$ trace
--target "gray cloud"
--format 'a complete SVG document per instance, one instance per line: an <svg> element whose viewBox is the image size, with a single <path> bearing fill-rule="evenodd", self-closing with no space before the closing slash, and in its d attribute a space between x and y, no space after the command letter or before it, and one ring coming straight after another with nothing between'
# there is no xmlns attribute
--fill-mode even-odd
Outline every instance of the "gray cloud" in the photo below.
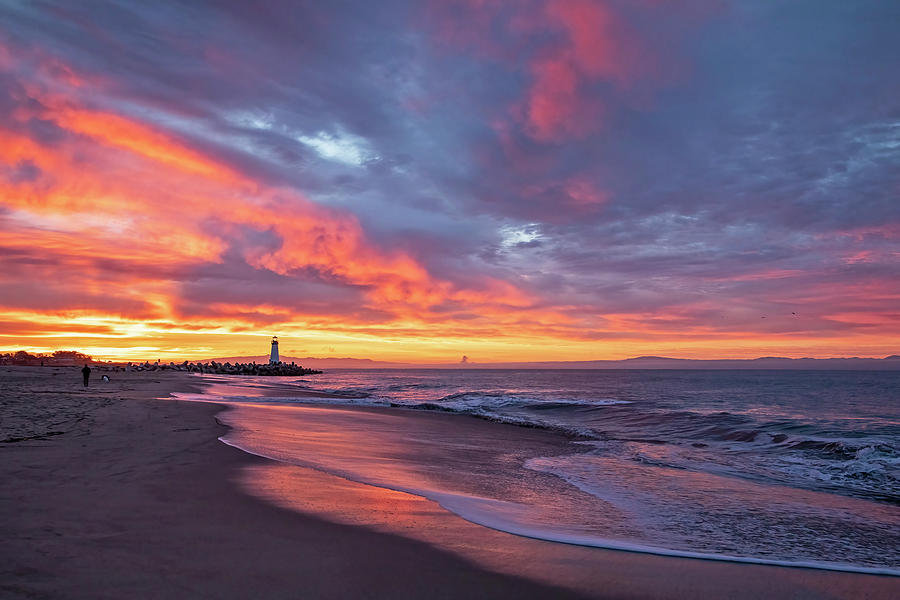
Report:
<svg viewBox="0 0 900 600"><path fill-rule="evenodd" d="M587 313L674 308L711 302L744 305L755 312L795 300L797 286L820 287L835 278L845 285L873 278L897 289L897 228L900 224L900 39L896 34L900 5L894 2L727 2L698 16L679 6L652 14L620 1L610 3L656 68L617 91L610 82L596 82L582 91L605 102L603 121L591 135L538 142L511 115L531 85L527 62L560 42L552 31L516 32L492 22L487 40L473 27L469 44L436 43L438 25L420 2L311 3L53 3L5 4L1 9L3 42L25 58L38 51L70 62L79 72L97 76L104 94L91 93L88 101L177 132L192 144L262 181L296 188L316 202L353 212L376 243L414 254L434 274L461 283L486 273L538 293L549 304L575 304ZM224 269L206 266L183 277L184 306L198 306L216 296L243 302L271 296L280 305L324 312L340 296L347 299L333 310L351 310L361 293L301 272L288 277L254 271L236 258L246 246L279 244L262 232L228 232L234 251ZM49 145L60 134L53 124L31 120L29 136ZM12 182L41 176L24 163L2 172ZM509 228L532 228L535 237L509 242ZM753 278L763 271L794 272L790 278ZM588 204L571 186L594 191L598 201ZM848 255L869 252L865 263L846 263ZM892 224L894 233L870 232ZM869 231L851 239L840 232ZM710 317L697 308L694 320Z"/></svg>

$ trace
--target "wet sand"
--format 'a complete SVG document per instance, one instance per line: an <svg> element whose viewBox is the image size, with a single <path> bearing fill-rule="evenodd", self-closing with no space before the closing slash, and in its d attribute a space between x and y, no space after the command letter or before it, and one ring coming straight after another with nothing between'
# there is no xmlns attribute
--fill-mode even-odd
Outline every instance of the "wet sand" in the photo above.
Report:
<svg viewBox="0 0 900 600"><path fill-rule="evenodd" d="M155 399L172 391L193 391L201 380L181 373L113 374L110 384L95 382L84 391L77 369L0 368L0 516L4 532L0 553L0 597L7 598L568 598L585 597L608 598L891 598L900 596L900 579L669 558L585 548L527 539L473 525L420 498L358 484L312 470L270 462L218 442L226 429L215 421L220 405ZM505 435L519 435L518 429L456 416L399 411L412 428L446 428L447 435L477 428L502 428ZM279 506L261 498L282 499Z"/></svg>

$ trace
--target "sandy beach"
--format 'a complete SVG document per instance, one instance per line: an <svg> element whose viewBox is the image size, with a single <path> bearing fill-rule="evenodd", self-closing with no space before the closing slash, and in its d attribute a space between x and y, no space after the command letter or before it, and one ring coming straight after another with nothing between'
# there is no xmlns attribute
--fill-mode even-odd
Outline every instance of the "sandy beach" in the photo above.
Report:
<svg viewBox="0 0 900 600"><path fill-rule="evenodd" d="M420 497L351 482L319 471L268 461L219 442L228 429L215 418L227 408L215 404L160 399L175 391L199 391L202 379L181 373L115 373L110 383L95 381L84 390L77 368L0 368L0 512L5 539L0 554L0 596L7 598L423 598L893 598L900 595L899 578L662 557L581 547L524 538L474 525ZM457 416L394 409L387 418L377 409L304 407L312 424L339 432L356 418L391 419L393 425L423 435L453 435L464 424L467 435L511 437L521 444L553 444L550 434Z"/></svg>

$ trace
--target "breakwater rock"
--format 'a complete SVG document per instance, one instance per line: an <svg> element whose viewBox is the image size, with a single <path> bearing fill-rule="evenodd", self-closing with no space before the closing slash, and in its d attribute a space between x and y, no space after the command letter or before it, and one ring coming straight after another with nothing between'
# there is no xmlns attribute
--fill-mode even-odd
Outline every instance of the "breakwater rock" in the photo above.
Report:
<svg viewBox="0 0 900 600"><path fill-rule="evenodd" d="M170 370L209 374L271 376L300 376L323 373L322 371L307 369L294 363L233 363L228 362L222 363L212 361L205 363L192 363L185 361L181 363L158 363L128 364L125 370L147 371Z"/></svg>

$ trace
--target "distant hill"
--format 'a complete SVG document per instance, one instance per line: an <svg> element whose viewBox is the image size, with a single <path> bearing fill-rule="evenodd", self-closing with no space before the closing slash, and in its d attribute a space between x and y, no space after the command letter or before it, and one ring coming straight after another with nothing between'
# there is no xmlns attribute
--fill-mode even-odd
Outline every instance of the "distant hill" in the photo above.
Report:
<svg viewBox="0 0 900 600"><path fill-rule="evenodd" d="M370 359L348 358L282 357L283 362L293 362L306 368L321 369L381 369L400 368L479 369L645 369L756 370L900 370L900 355L892 355L881 359L852 357L819 359L807 358L764 357L753 359L725 359L703 360L645 356L621 360L524 362L415 364L407 363L377 361ZM242 356L208 359L201 362L268 362L268 356Z"/></svg>
<svg viewBox="0 0 900 600"><path fill-rule="evenodd" d="M900 370L900 359L893 355L882 359L853 357L847 358L829 358L825 359L805 358L794 359L782 357L764 357L752 359L724 359L702 360L646 356L618 360L556 362L503 363L502 368L546 368L569 369L695 369L708 370L712 369L725 370L731 369L746 370ZM501 365L493 365L495 369Z"/></svg>

